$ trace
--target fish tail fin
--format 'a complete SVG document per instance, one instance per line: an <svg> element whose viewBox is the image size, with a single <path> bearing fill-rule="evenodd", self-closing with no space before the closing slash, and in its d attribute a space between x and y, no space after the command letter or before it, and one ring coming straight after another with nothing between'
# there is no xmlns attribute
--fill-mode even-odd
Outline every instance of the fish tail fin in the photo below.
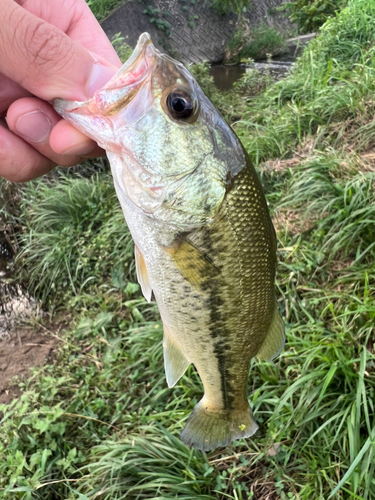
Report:
<svg viewBox="0 0 375 500"><path fill-rule="evenodd" d="M260 359L266 361L270 361L276 357L280 354L284 346L285 342L285 330L283 321L277 309L276 303L273 318L269 330L265 339L261 347L256 355Z"/></svg>
<svg viewBox="0 0 375 500"><path fill-rule="evenodd" d="M189 417L185 427L180 436L182 441L186 444L202 451L208 451L218 447L222 447L226 446L236 439L245 438L249 437L255 433L258 427L254 419L249 404L240 409L216 411L209 410L202 399L195 407L193 411Z"/></svg>

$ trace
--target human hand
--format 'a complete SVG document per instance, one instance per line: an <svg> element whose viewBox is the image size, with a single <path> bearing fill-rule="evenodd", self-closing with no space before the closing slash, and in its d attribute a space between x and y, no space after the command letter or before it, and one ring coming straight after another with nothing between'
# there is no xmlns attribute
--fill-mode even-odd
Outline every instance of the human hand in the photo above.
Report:
<svg viewBox="0 0 375 500"><path fill-rule="evenodd" d="M75 129L57 114L50 103L55 98L83 101L89 98L114 75L121 63L112 46L84 0L0 0L0 175L12 181L26 181L42 175L58 164L65 166L75 165L84 158L101 156L104 152L91 140Z"/></svg>

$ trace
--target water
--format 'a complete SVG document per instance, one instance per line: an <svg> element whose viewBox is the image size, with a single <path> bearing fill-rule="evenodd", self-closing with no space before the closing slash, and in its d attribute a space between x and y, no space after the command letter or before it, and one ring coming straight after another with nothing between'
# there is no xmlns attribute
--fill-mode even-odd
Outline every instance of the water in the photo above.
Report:
<svg viewBox="0 0 375 500"><path fill-rule="evenodd" d="M259 71L265 71L265 70L269 71L272 76L277 80L281 79L281 78L285 77L292 67L296 59L291 55L288 54L273 58L269 61L261 61L254 63L254 68Z"/></svg>
<svg viewBox="0 0 375 500"><path fill-rule="evenodd" d="M213 65L210 69L211 76L213 76L215 85L222 91L227 91L232 89L235 82L239 80L246 72L248 68L244 65ZM269 61L256 61L252 67L261 72L267 71L277 80L283 78L291 68L295 60L295 56L288 54L274 58Z"/></svg>
<svg viewBox="0 0 375 500"><path fill-rule="evenodd" d="M231 90L235 82L239 80L246 71L245 66L239 65L212 65L210 69L210 75L213 76L214 82L216 86L219 90L226 91Z"/></svg>

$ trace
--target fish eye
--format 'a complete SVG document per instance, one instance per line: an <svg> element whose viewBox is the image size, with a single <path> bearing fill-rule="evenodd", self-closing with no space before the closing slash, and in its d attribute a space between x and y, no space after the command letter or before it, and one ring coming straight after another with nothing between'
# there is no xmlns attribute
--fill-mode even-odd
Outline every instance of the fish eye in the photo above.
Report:
<svg viewBox="0 0 375 500"><path fill-rule="evenodd" d="M169 111L172 117L176 119L185 119L190 117L194 112L194 100L190 94L183 90L175 90L170 93L166 99L166 103Z"/></svg>

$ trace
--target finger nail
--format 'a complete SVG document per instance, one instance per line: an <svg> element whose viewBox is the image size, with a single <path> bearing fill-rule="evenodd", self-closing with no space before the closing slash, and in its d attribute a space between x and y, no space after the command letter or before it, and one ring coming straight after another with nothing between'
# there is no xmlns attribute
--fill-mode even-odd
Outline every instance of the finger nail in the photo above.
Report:
<svg viewBox="0 0 375 500"><path fill-rule="evenodd" d="M99 63L95 63L92 70L86 86L86 93L89 98L93 96L96 90L100 89L115 75L118 70L117 68L104 66Z"/></svg>
<svg viewBox="0 0 375 500"><path fill-rule="evenodd" d="M77 143L72 145L60 154L84 156L92 152L96 147L96 143L90 141L90 143L82 144L82 142Z"/></svg>
<svg viewBox="0 0 375 500"><path fill-rule="evenodd" d="M52 129L52 125L50 120L48 116L41 110L36 110L38 111L33 111L20 116L17 121L15 127L15 132L21 136L29 142L40 143L46 141L48 138Z"/></svg>

